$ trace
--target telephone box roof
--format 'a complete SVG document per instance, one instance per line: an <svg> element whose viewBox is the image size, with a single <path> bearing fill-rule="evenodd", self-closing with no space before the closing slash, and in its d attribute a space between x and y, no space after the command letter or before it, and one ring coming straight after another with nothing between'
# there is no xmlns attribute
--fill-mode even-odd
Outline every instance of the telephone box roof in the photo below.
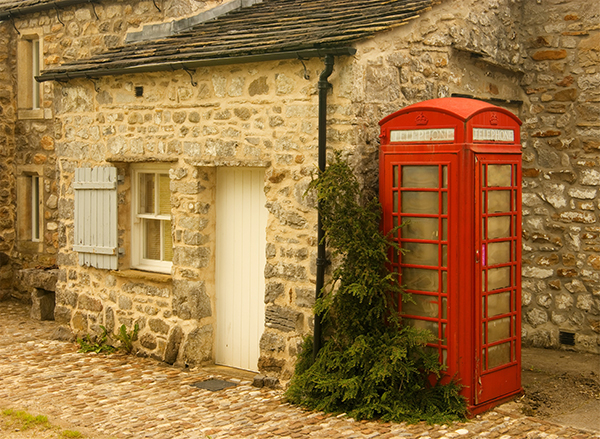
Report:
<svg viewBox="0 0 600 439"><path fill-rule="evenodd" d="M391 120L403 114L418 111L432 111L439 112L451 115L461 120L466 121L478 114L485 111L493 111L505 114L512 118L520 125L522 123L518 117L508 110L480 100L458 97L451 97L447 98L440 98L424 101L410 105L400 110L389 115L380 121L379 124L382 125Z"/></svg>

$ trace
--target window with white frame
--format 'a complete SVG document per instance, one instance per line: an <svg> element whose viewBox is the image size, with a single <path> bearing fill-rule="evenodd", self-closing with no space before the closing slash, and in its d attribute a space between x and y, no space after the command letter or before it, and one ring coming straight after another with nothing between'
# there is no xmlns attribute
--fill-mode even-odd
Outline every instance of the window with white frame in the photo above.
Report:
<svg viewBox="0 0 600 439"><path fill-rule="evenodd" d="M141 165L132 168L132 267L143 270L170 273L172 265L173 249L171 223L170 182L168 165Z"/></svg>

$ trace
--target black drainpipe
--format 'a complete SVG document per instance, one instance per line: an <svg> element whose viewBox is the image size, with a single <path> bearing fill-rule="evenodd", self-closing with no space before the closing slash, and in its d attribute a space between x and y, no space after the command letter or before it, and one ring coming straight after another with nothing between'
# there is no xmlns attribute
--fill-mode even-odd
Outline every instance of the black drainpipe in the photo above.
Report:
<svg viewBox="0 0 600 439"><path fill-rule="evenodd" d="M318 135L318 165L320 173L325 171L326 165L327 107L327 96L328 90L331 84L327 81L333 70L334 60L334 55L327 54L325 58L325 68L321 74L318 82L319 96ZM328 262L326 256L324 236L320 211L322 203L318 202L318 250L316 264L316 299L318 300L321 296L321 291L324 284L325 268ZM313 349L313 363L321 347L321 316L315 313L314 320Z"/></svg>

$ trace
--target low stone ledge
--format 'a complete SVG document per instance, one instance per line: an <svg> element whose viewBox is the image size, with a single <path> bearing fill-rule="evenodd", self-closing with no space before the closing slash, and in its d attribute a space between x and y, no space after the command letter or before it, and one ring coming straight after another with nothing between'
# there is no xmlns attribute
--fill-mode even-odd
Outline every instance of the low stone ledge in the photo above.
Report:
<svg viewBox="0 0 600 439"><path fill-rule="evenodd" d="M17 272L17 279L22 289L38 289L55 292L56 285L58 278L58 274L59 270L55 268L48 269L40 268L34 268L32 269L22 269Z"/></svg>

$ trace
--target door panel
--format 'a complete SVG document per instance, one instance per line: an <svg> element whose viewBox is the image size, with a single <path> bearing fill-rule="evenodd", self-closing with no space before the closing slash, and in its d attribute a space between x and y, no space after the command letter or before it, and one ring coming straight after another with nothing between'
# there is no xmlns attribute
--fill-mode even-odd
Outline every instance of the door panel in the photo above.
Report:
<svg viewBox="0 0 600 439"><path fill-rule="evenodd" d="M264 329L265 312L264 307L264 276L267 212L265 206L264 183L264 170L245 168L220 168L217 172L216 216L217 220L216 269L216 363L253 371L258 371L259 342Z"/></svg>
<svg viewBox="0 0 600 439"><path fill-rule="evenodd" d="M449 247L452 245L448 236L449 210L455 209L448 206L449 200L448 194L453 183L449 181L449 175L453 175L456 157L449 155L432 155L424 154L412 156L409 160L404 156L387 156L385 160L385 191L382 197L384 216L384 230L388 231L398 224L406 224L392 237L408 253L402 254L391 254L391 269L400 273L400 282L412 296L412 302L398 303L404 324L429 331L434 335L428 346L439 354L440 363L450 366L449 356L456 357L456 346L449 345L448 338L449 327L448 308L452 300L448 298ZM449 367L450 376L456 372L454 367Z"/></svg>
<svg viewBox="0 0 600 439"><path fill-rule="evenodd" d="M476 404L481 404L520 388L520 369L519 365L520 349L520 301L517 296L520 292L520 253L519 242L521 217L520 194L520 168L517 159L491 159L480 153L476 160L476 210L478 217L475 223L481 225L476 232L476 249L480 249L480 256L476 271L478 288L476 300L479 331L477 335L476 354L477 361Z"/></svg>

